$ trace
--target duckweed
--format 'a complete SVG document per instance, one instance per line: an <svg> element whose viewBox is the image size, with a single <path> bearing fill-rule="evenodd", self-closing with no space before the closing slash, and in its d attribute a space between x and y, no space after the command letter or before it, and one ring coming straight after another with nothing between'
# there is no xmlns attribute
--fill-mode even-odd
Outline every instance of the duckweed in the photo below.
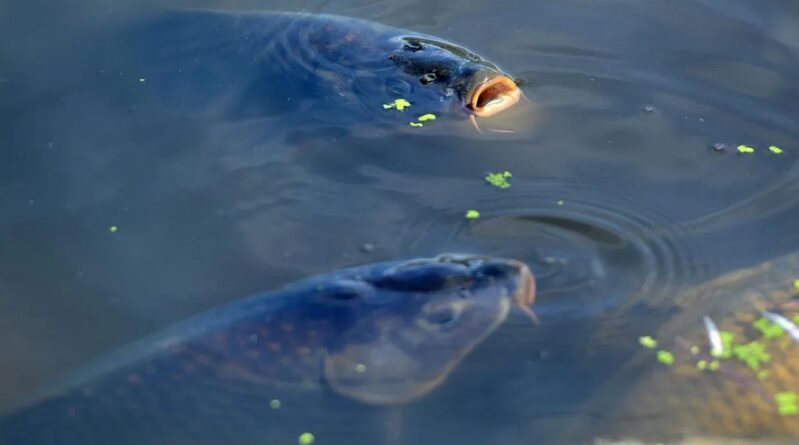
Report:
<svg viewBox="0 0 799 445"><path fill-rule="evenodd" d="M659 350L657 353L657 361L667 366L672 366L675 360L673 355L671 352L664 350Z"/></svg>
<svg viewBox="0 0 799 445"><path fill-rule="evenodd" d="M310 445L315 442L315 438L313 434L309 432L303 432L298 438L298 444L301 445Z"/></svg>
<svg viewBox="0 0 799 445"><path fill-rule="evenodd" d="M510 182L507 181L513 176L509 171L505 170L504 172L500 173L489 173L485 178L487 182L495 187L503 189L510 188Z"/></svg>
<svg viewBox="0 0 799 445"><path fill-rule="evenodd" d="M465 217L468 219L476 219L480 217L480 212L476 210L471 209L466 212Z"/></svg>
<svg viewBox="0 0 799 445"><path fill-rule="evenodd" d="M779 414L785 416L799 414L799 394L790 391L788 392L783 392L775 394L774 399L778 407Z"/></svg>
<svg viewBox="0 0 799 445"><path fill-rule="evenodd" d="M774 339L783 337L785 334L784 330L778 325L764 317L761 317L753 323L753 327L761 333L765 339Z"/></svg>
<svg viewBox="0 0 799 445"><path fill-rule="evenodd" d="M501 189L506 189L512 187L508 180L512 175L509 171L505 171L500 173L489 173L484 179L490 184Z"/></svg>
<svg viewBox="0 0 799 445"><path fill-rule="evenodd" d="M722 343L723 350L721 354L718 354L718 358L726 359L731 357L733 353L732 350L735 337L734 333L727 331L720 331L719 333Z"/></svg>
<svg viewBox="0 0 799 445"><path fill-rule="evenodd" d="M739 153L746 154L754 153L755 149L752 147L745 145L738 145L737 149Z"/></svg>
<svg viewBox="0 0 799 445"><path fill-rule="evenodd" d="M646 348L651 349L652 349L656 348L658 344L657 340L654 339L650 336L643 336L639 338L639 343Z"/></svg>
<svg viewBox="0 0 799 445"><path fill-rule="evenodd" d="M433 114L429 113L419 116L417 119L417 121L422 122L433 120L437 119L435 118L437 117Z"/></svg>
<svg viewBox="0 0 799 445"><path fill-rule="evenodd" d="M422 123L416 122L409 122L409 125L415 127L423 127L424 125Z"/></svg>
<svg viewBox="0 0 799 445"><path fill-rule="evenodd" d="M762 343L757 341L753 341L747 344L733 345L733 354L738 360L746 364L755 371L758 371L763 363L769 362L771 358L767 351L765 345Z"/></svg>
<svg viewBox="0 0 799 445"><path fill-rule="evenodd" d="M386 109L395 109L399 111L402 111L406 108L411 106L410 102L404 99L400 98L399 98L388 104L383 104L383 108Z"/></svg>
<svg viewBox="0 0 799 445"><path fill-rule="evenodd" d="M782 154L783 152L783 151L780 147L772 145L769 148L770 151L776 154Z"/></svg>

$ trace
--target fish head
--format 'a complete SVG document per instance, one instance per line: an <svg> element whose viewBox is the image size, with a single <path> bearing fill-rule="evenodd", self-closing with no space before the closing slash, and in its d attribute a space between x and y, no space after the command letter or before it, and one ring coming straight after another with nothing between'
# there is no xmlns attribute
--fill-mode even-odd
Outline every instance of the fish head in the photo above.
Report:
<svg viewBox="0 0 799 445"><path fill-rule="evenodd" d="M410 402L428 393L440 385L459 362L505 320L512 304L527 305L532 303L534 290L533 278L527 266L514 260L461 255L445 255L427 259L418 259L368 271L349 277L358 297L346 299L358 317L342 325L336 343L329 346L323 364L325 382L337 393L366 403L386 405Z"/></svg>
<svg viewBox="0 0 799 445"><path fill-rule="evenodd" d="M516 81L503 72L494 64L466 49L450 43L423 37L404 36L398 39L399 48L393 51L389 57L404 73L413 78L420 88L430 90L441 96L456 96L467 112L479 117L488 117L499 113L515 105L520 99L522 95Z"/></svg>

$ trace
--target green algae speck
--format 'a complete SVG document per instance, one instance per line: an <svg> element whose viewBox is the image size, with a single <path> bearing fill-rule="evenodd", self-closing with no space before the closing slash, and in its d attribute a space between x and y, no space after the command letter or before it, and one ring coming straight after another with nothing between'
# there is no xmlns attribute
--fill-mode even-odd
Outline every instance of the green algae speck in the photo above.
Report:
<svg viewBox="0 0 799 445"><path fill-rule="evenodd" d="M775 395L774 399L778 407L779 415L786 416L799 414L799 394L791 391L789 392L782 392Z"/></svg>
<svg viewBox="0 0 799 445"><path fill-rule="evenodd" d="M405 107L409 107L412 105L406 100L401 98L395 100L391 103L387 104L383 104L383 108L386 109L395 109L399 111L403 111Z"/></svg>
<svg viewBox="0 0 799 445"><path fill-rule="evenodd" d="M702 371L706 370L708 365L706 360L701 360L696 363L696 368L701 371Z"/></svg>
<svg viewBox="0 0 799 445"><path fill-rule="evenodd" d="M708 365L708 369L711 371L716 371L718 370L720 366L720 362L718 360L714 360Z"/></svg>
<svg viewBox="0 0 799 445"><path fill-rule="evenodd" d="M506 189L512 187L508 180L512 175L509 171L505 171L500 173L489 173L484 179L490 184L501 189Z"/></svg>
<svg viewBox="0 0 799 445"><path fill-rule="evenodd" d="M298 444L301 445L310 445L315 442L315 438L313 434L309 432L306 432L301 434L298 438Z"/></svg>
<svg viewBox="0 0 799 445"><path fill-rule="evenodd" d="M423 122L431 121L436 119L436 116L433 114L427 113L429 114L425 114L418 117L416 122L410 122L409 125L416 127L421 127L424 125Z"/></svg>
<svg viewBox="0 0 799 445"><path fill-rule="evenodd" d="M758 371L763 363L769 362L771 358L766 349L765 345L757 341L753 341L747 344L733 345L733 353L738 360L746 364L753 370Z"/></svg>
<svg viewBox="0 0 799 445"><path fill-rule="evenodd" d="M469 219L476 219L480 217L480 212L472 209L473 210L468 210L465 215L466 218Z"/></svg>
<svg viewBox="0 0 799 445"><path fill-rule="evenodd" d="M657 361L665 365L670 366L674 363L674 357L672 353L668 351L663 350L659 350L657 353Z"/></svg>
<svg viewBox="0 0 799 445"><path fill-rule="evenodd" d="M273 409L280 409L282 405L282 402L278 399L274 399L270 401L270 407Z"/></svg>
<svg viewBox="0 0 799 445"><path fill-rule="evenodd" d="M752 147L744 145L738 145L737 149L739 153L746 154L754 153L755 149Z"/></svg>
<svg viewBox="0 0 799 445"><path fill-rule="evenodd" d="M719 331L719 335L722 343L722 352L719 354L710 354L714 356L714 357L723 359L730 358L732 355L733 344L735 336L732 332L726 331Z"/></svg>
<svg viewBox="0 0 799 445"><path fill-rule="evenodd" d="M657 341L650 336L643 336L639 338L639 343L646 348L652 349L657 347L658 344Z"/></svg>
<svg viewBox="0 0 799 445"><path fill-rule="evenodd" d="M692 355L696 355L699 354L700 350L700 349L698 346L694 345L690 347L690 352Z"/></svg>
<svg viewBox="0 0 799 445"><path fill-rule="evenodd" d="M110 233L116 233L118 231L118 227L114 225L112 227L111 225L108 229Z"/></svg>
<svg viewBox="0 0 799 445"><path fill-rule="evenodd" d="M782 154L783 152L783 151L780 147L772 145L772 146L769 147L769 150L773 153L778 154Z"/></svg>
<svg viewBox="0 0 799 445"><path fill-rule="evenodd" d="M761 333L765 339L774 339L783 337L785 334L784 330L778 325L772 322L764 317L762 317L753 323L753 327Z"/></svg>
<svg viewBox="0 0 799 445"><path fill-rule="evenodd" d="M420 116L417 119L417 121L422 122L433 120L437 119L435 118L437 117L433 114L428 113Z"/></svg>

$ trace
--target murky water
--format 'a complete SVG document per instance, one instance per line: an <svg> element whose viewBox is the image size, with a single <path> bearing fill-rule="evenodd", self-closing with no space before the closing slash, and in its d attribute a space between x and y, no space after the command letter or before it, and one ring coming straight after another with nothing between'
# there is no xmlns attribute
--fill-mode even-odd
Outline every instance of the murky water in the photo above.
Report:
<svg viewBox="0 0 799 445"><path fill-rule="evenodd" d="M91 66L89 41L120 24L147 18L156 8L135 2L80 2L79 6L37 1L0 5L0 125L0 405L4 408L37 387L107 351L217 304L313 274L361 263L454 251L504 255L528 262L539 279L538 328L514 316L456 370L446 385L425 399L402 409L399 431L407 443L516 443L524 439L574 444L592 439L592 431L573 431L571 426L593 415L585 404L636 346L634 339L669 316L668 299L685 287L799 248L799 166L799 86L799 5L790 1L707 0L664 2L626 0L392 2L358 1L205 1L178 6L323 12L359 17L460 42L524 81L527 102L481 126L515 131L478 133L468 122L376 131L364 125L318 125L300 115L279 112L259 120L179 120L137 100L139 91L159 86L147 81L147 66ZM345 409L335 418L312 426L320 443L344 443L367 430L383 436L383 415L347 418ZM511 189L494 189L482 180L488 172L511 170ZM467 209L481 210L481 219L469 221L462 216ZM738 154L739 143L756 147L755 154ZM781 155L768 151L770 144L783 148Z"/></svg>

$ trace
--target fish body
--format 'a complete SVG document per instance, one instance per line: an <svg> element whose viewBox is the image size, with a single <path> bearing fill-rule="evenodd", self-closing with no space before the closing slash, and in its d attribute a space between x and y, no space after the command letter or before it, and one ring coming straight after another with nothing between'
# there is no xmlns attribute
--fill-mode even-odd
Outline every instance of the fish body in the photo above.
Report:
<svg viewBox="0 0 799 445"><path fill-rule="evenodd" d="M680 312L654 333L647 333L659 341L658 349L672 353L675 361L670 365L658 362L655 350L644 350L624 367L598 398L611 400L611 409L603 408L600 425L608 437L658 442L710 436L720 441L762 437L775 443L796 443L799 439L799 391L799 343L793 338L791 326L781 327L764 314L778 314L781 323L795 323L799 318L799 254L790 254L751 268L730 273L678 295L674 300ZM716 354L714 344L719 342L724 346Z"/></svg>
<svg viewBox="0 0 799 445"><path fill-rule="evenodd" d="M185 321L99 360L54 387L43 390L0 418L0 443L5 445L170 444L233 444L264 440L292 440L297 436L280 436L287 410L274 407L274 402L287 394L325 394L357 404L394 405L416 400L440 385L455 366L504 320L513 302L532 302L532 278L525 265L511 260L448 256L407 262L382 263L345 270L305 280L280 290L238 300Z"/></svg>
<svg viewBox="0 0 799 445"><path fill-rule="evenodd" d="M142 80L137 101L165 105L180 113L237 119L252 119L279 115L298 114L310 120L339 123L371 121L398 122L405 126L414 116L429 113L459 116L495 114L516 104L521 94L514 81L492 63L464 48L436 37L352 18L320 14L268 12L231 12L195 10L166 12L114 30L98 45L89 65L105 73L135 71ZM386 109L382 106L401 98L410 101L411 110Z"/></svg>

